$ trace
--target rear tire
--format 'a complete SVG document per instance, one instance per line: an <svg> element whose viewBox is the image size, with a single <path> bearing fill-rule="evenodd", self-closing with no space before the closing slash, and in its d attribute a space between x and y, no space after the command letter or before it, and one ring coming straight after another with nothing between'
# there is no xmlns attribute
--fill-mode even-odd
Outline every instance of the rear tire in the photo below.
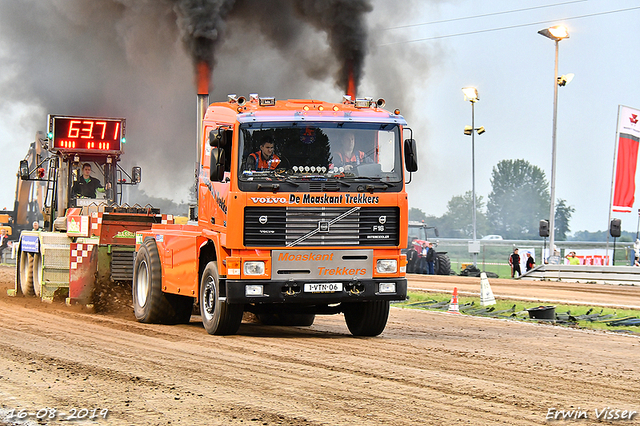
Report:
<svg viewBox="0 0 640 426"><path fill-rule="evenodd" d="M20 280L20 288L23 295L28 296L34 296L35 294L34 290L33 273L33 254L26 252L20 252L20 264L19 268Z"/></svg>
<svg viewBox="0 0 640 426"><path fill-rule="evenodd" d="M235 334L238 330L242 321L244 305L240 304L227 304L226 298L222 298L220 292L220 283L217 265L215 261L211 261L206 266L203 273L200 285L200 304L201 316L204 327L209 334L216 335L230 335Z"/></svg>
<svg viewBox="0 0 640 426"><path fill-rule="evenodd" d="M34 258L33 263L33 284L34 292L36 297L41 297L41 292L43 269L43 258L41 253L37 253L32 257Z"/></svg>
<svg viewBox="0 0 640 426"><path fill-rule="evenodd" d="M446 254L436 254L435 265L434 271L436 275L451 275L451 262L449 256Z"/></svg>
<svg viewBox="0 0 640 426"><path fill-rule="evenodd" d="M348 303L344 308L344 314L347 327L354 336L376 336L382 333L385 329L388 318L390 307L390 301L368 301L370 302Z"/></svg>
<svg viewBox="0 0 640 426"><path fill-rule="evenodd" d="M173 324L185 321L186 314L181 307L188 304L185 300L190 300L192 307L193 299L188 297L164 294L162 290L162 268L156 243L153 238L147 237L139 249L134 266L133 286L132 288L134 311L137 321L145 323L154 323ZM191 308L190 306L188 311L190 319Z"/></svg>

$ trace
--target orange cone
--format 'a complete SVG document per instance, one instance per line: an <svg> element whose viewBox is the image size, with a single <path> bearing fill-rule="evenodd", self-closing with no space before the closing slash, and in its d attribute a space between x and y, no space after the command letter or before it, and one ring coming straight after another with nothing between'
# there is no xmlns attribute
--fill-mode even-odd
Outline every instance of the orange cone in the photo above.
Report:
<svg viewBox="0 0 640 426"><path fill-rule="evenodd" d="M458 299L458 292L457 287L454 287L453 294L450 304L449 303L448 313L456 314L460 314L459 310Z"/></svg>

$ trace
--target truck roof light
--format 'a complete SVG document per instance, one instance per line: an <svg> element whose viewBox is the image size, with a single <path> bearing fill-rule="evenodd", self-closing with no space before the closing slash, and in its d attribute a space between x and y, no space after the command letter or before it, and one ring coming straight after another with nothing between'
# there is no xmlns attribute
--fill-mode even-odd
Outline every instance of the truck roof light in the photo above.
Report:
<svg viewBox="0 0 640 426"><path fill-rule="evenodd" d="M303 107L304 111L309 111L310 107L307 105L306 105Z"/></svg>
<svg viewBox="0 0 640 426"><path fill-rule="evenodd" d="M395 109L394 112L395 115L400 115L400 111L399 109Z"/></svg>
<svg viewBox="0 0 640 426"><path fill-rule="evenodd" d="M333 108L334 111L338 111L339 109L337 105L334 105Z"/></svg>
<svg viewBox="0 0 640 426"><path fill-rule="evenodd" d="M262 106L275 106L275 97L263 97L259 98L259 105Z"/></svg>
<svg viewBox="0 0 640 426"><path fill-rule="evenodd" d="M357 98L355 101L355 107L358 108L368 108L372 105L373 101L373 99L369 97L364 97L366 98Z"/></svg>

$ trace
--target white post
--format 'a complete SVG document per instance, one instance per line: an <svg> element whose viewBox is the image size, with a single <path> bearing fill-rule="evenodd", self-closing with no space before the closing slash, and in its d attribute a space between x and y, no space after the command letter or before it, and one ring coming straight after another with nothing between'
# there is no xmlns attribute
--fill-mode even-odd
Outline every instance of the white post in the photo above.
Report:
<svg viewBox="0 0 640 426"><path fill-rule="evenodd" d="M558 62L559 40L555 40L555 57L554 80L554 95L553 118L552 143L552 162L550 188L550 216L549 220L550 236L550 256L555 255L555 193L556 165L556 142L557 120L558 85Z"/></svg>

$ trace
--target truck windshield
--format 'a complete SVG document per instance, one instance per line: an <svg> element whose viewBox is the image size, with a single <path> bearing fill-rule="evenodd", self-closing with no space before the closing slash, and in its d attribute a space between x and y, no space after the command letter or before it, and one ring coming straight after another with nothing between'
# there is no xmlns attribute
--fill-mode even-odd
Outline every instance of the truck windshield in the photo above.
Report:
<svg viewBox="0 0 640 426"><path fill-rule="evenodd" d="M400 129L396 124L382 123L314 123L289 122L285 123L244 123L240 128L239 148L240 152L239 177L240 182L248 182L281 180L291 183L300 183L306 181L331 180L340 180L344 182L380 182L391 186L402 181L402 166L400 150Z"/></svg>

